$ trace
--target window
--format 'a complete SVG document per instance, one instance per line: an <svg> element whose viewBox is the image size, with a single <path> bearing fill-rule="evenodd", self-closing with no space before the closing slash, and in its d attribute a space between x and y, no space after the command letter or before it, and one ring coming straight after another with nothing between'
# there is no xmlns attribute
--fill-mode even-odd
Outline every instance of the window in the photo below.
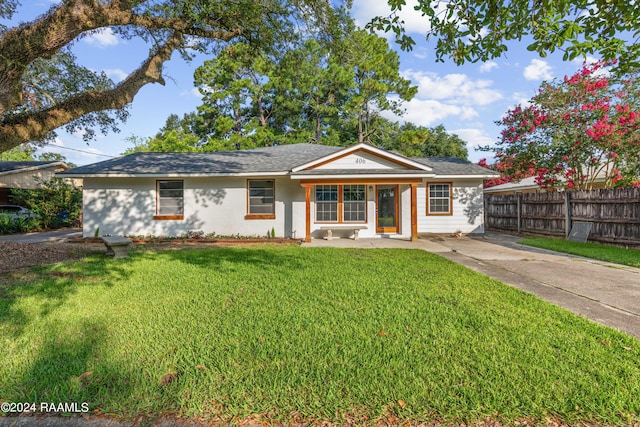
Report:
<svg viewBox="0 0 640 427"><path fill-rule="evenodd" d="M248 219L275 219L275 185L274 180L248 180L248 213L245 218Z"/></svg>
<svg viewBox="0 0 640 427"><path fill-rule="evenodd" d="M184 199L183 180L159 180L156 182L157 188L157 206L155 219L184 219Z"/></svg>
<svg viewBox="0 0 640 427"><path fill-rule="evenodd" d="M452 185L449 183L440 183L438 184L428 184L427 207L427 215L452 215L452 198L451 191Z"/></svg>
<svg viewBox="0 0 640 427"><path fill-rule="evenodd" d="M343 222L366 222L366 189L364 185L345 185L343 188Z"/></svg>
<svg viewBox="0 0 640 427"><path fill-rule="evenodd" d="M316 222L366 222L366 185L316 185Z"/></svg>
<svg viewBox="0 0 640 427"><path fill-rule="evenodd" d="M338 185L318 185L316 188L316 221L321 222L338 222Z"/></svg>

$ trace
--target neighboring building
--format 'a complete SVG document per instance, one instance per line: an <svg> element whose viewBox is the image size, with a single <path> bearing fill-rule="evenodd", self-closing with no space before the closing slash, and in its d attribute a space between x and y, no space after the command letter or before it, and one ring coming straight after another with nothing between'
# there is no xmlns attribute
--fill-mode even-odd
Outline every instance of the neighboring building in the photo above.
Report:
<svg viewBox="0 0 640 427"><path fill-rule="evenodd" d="M47 181L54 177L56 173L64 171L70 168L65 163L61 162L27 161L0 161L0 204L6 204L10 203L9 198L10 191L14 188L25 189L33 189L38 187L40 181Z"/></svg>
<svg viewBox="0 0 640 427"><path fill-rule="evenodd" d="M484 193L488 195L506 195L520 193L554 192L555 191L563 191L567 188L565 186L548 188L546 189L539 186L535 181L536 177L528 177L520 180L502 184L487 188L484 189ZM602 188L604 184L604 174L601 176L597 177L594 182L593 189Z"/></svg>
<svg viewBox="0 0 640 427"><path fill-rule="evenodd" d="M60 177L83 178L83 235L92 237L98 228L100 234L123 235L181 235L192 229L223 235L266 235L273 229L277 236L310 239L325 237L330 227L336 236L351 237L358 228L360 237L396 237L416 239L421 232L483 232L483 179L495 177L497 173L463 160L451 158L409 158L365 144L345 148L308 144L294 144L240 151L207 153L138 153L62 172Z"/></svg>

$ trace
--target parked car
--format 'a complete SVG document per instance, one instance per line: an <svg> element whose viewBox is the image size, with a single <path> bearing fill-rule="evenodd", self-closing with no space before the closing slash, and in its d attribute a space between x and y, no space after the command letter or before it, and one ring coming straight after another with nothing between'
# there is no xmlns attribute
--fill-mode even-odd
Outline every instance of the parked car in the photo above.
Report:
<svg viewBox="0 0 640 427"><path fill-rule="evenodd" d="M0 215L5 215L12 219L25 218L34 218L35 214L30 210L21 206L15 205L0 205Z"/></svg>

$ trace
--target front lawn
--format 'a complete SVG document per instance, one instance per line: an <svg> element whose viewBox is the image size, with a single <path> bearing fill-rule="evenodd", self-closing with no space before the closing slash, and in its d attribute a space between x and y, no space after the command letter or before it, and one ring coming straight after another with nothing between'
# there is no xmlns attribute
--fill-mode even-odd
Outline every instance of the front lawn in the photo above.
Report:
<svg viewBox="0 0 640 427"><path fill-rule="evenodd" d="M555 238L537 237L528 237L518 242L525 245L561 252L614 263L636 267L640 267L640 250L632 249L628 249L594 243L584 243Z"/></svg>
<svg viewBox="0 0 640 427"><path fill-rule="evenodd" d="M627 424L640 421L640 341L598 325L437 256L418 250L307 248L263 245L251 248L226 248L157 252L136 250L129 259L115 260L97 256L82 261L32 270L9 277L15 284L0 290L0 400L22 402L88 402L91 409L129 419L167 414L240 423L242 419L346 423L364 424L378 419L419 421L468 422L483 420L545 422L549 418L574 423L583 421L610 424Z"/></svg>

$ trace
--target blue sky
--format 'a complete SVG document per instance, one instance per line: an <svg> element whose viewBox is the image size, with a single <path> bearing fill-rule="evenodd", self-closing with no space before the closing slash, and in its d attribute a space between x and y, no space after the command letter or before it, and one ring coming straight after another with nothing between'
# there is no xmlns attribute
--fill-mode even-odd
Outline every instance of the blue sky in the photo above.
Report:
<svg viewBox="0 0 640 427"><path fill-rule="evenodd" d="M409 34L418 42L411 52L402 52L390 39L390 46L399 53L401 74L418 86L418 93L413 100L405 104L406 114L398 119L429 127L443 124L448 131L456 134L467 142L470 160L474 162L491 154L475 151L477 145L492 145L497 139L500 129L494 122L502 117L506 111L519 103L526 102L535 92L543 81L570 75L582 66L582 60L574 62L562 62L561 53L542 58L526 50L526 42L511 42L508 52L503 57L484 63L475 63L458 66L449 61L442 63L435 62L434 43L428 43L423 39L429 24L427 19L408 7L401 14ZM88 144L82 140L82 135L72 135L60 130L54 144L45 147L44 151L58 152L66 156L68 160L79 165L89 164L119 155L131 145L125 138L135 135L140 137L153 136L171 113L179 115L195 110L201 101L193 84L193 72L207 58L201 57L187 63L175 53L173 58L165 66L166 85L147 85L141 89L130 108L130 117L119 133L99 134L98 138ZM121 80L145 59L147 48L140 41L119 39L108 28L80 40L73 49L81 64L93 70L103 70L116 82ZM388 4L382 0L354 0L352 17L363 26L372 16L388 14ZM26 1L10 25L29 20L45 12L55 2L48 0Z"/></svg>

